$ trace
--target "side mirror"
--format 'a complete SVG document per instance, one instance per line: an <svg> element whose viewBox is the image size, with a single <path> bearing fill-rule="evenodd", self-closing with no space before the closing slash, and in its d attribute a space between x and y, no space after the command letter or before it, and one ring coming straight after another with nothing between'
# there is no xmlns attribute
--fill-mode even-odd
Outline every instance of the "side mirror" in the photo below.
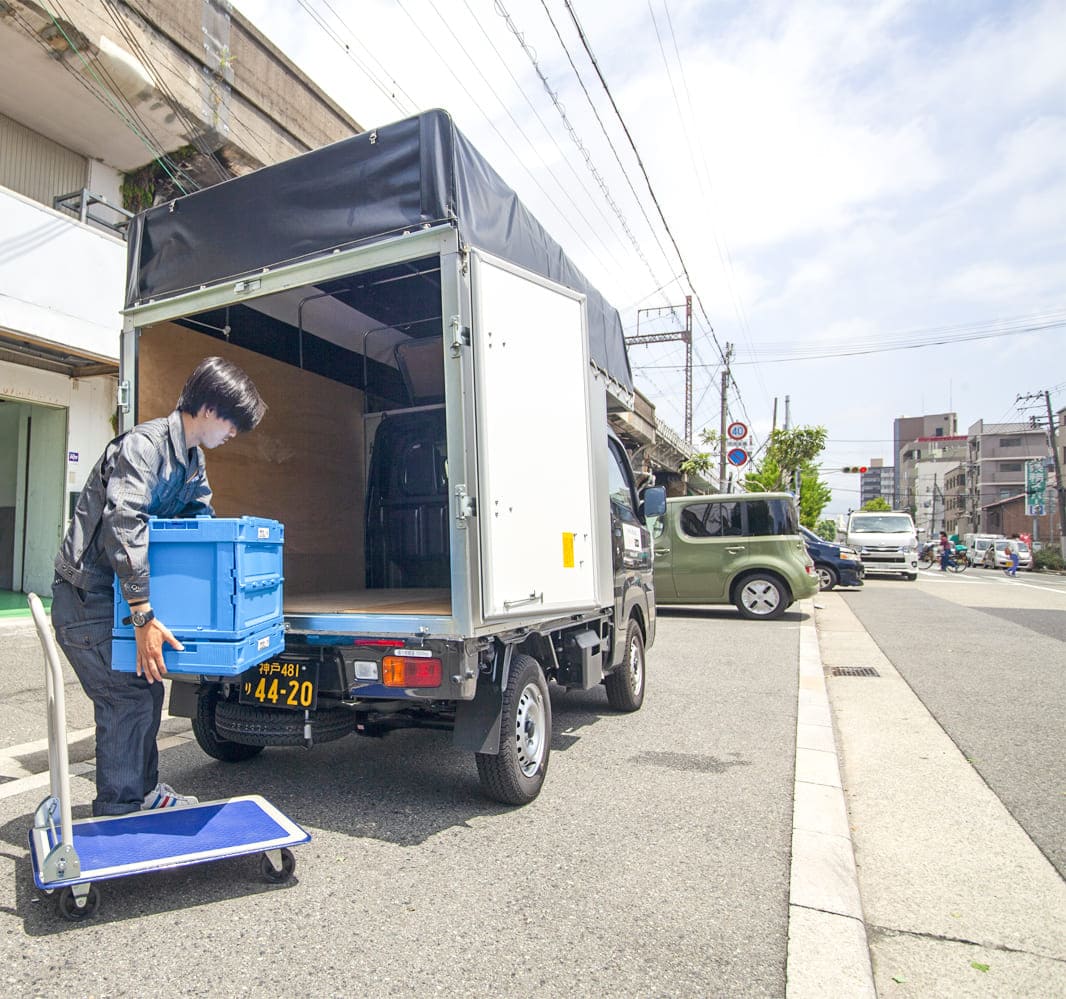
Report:
<svg viewBox="0 0 1066 999"><path fill-rule="evenodd" d="M655 486L645 490L642 497L642 516L645 521L650 517L660 517L664 515L666 510L666 491L664 487Z"/></svg>

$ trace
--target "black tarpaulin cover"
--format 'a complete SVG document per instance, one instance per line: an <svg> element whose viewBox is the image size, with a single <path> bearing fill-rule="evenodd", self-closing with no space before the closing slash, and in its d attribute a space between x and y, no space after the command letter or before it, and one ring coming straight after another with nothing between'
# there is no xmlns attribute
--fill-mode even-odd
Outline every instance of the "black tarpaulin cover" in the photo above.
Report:
<svg viewBox="0 0 1066 999"><path fill-rule="evenodd" d="M493 254L587 296L591 358L629 391L633 386L619 315L586 280L515 194L454 125L448 113L435 110L349 138L139 214L130 226L126 306L245 275L251 272L422 225L448 221L456 225L463 244Z"/></svg>

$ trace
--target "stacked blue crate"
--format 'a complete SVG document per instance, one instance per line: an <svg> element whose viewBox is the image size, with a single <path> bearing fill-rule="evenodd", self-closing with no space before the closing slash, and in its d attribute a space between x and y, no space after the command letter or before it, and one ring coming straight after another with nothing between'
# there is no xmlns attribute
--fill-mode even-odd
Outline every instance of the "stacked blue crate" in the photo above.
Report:
<svg viewBox="0 0 1066 999"><path fill-rule="evenodd" d="M150 595L154 613L185 646L183 653L164 644L164 661L169 672L235 676L284 650L282 553L285 527L277 521L253 517L233 518L149 519ZM116 579L112 653L112 668L124 671L136 670L136 642L132 625L124 623L131 614Z"/></svg>

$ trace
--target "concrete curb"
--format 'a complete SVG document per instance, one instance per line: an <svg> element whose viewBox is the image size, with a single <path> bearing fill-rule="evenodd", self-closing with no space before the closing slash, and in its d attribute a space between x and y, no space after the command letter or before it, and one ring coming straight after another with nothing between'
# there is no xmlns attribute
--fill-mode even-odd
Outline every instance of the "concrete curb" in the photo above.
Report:
<svg viewBox="0 0 1066 999"><path fill-rule="evenodd" d="M788 999L824 999L836 996L852 998L876 996L836 744L819 647L812 600L804 600L799 608L807 614L800 628L799 683L786 987Z"/></svg>

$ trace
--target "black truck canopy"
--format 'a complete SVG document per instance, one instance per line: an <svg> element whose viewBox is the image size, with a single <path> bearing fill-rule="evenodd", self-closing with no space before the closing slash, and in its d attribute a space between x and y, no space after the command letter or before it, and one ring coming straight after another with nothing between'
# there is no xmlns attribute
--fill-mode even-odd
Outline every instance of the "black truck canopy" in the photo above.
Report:
<svg viewBox="0 0 1066 999"><path fill-rule="evenodd" d="M456 226L462 245L486 251L587 296L591 360L629 392L633 386L619 315L597 292L502 179L441 110L432 110L402 121L383 126L143 212L130 223L126 307L161 298L415 228L447 222Z"/></svg>

